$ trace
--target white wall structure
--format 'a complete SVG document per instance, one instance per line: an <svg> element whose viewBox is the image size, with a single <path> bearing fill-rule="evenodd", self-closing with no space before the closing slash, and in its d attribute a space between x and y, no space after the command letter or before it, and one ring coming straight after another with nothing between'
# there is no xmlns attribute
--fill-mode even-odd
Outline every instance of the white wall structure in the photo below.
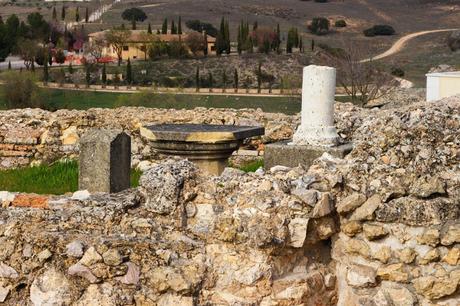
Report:
<svg viewBox="0 0 460 306"><path fill-rule="evenodd" d="M427 91L426 98L428 102L431 101L435 101L444 98L460 94L460 70L455 72L449 72L431 73L426 75L427 79L427 85L426 83Z"/></svg>
<svg viewBox="0 0 460 306"><path fill-rule="evenodd" d="M336 83L336 69L331 67L310 65L311 66L304 67L303 74L302 99L301 123L293 137L293 144L298 145L305 145L324 146L329 147L339 145L339 138L334 123L334 110Z"/></svg>

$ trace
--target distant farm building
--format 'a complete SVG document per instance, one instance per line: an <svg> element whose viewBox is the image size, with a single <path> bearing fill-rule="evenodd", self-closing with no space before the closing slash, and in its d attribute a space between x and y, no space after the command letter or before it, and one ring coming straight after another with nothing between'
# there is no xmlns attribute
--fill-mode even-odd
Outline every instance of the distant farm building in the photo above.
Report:
<svg viewBox="0 0 460 306"><path fill-rule="evenodd" d="M153 42L158 41L165 43L170 43L180 41L184 43L187 41L188 34L154 34L148 35L145 30L132 30L129 38L123 47L122 58L123 60L132 59L143 59L148 58L148 48ZM216 39L208 35L206 39L208 54L212 55L216 55ZM105 41L107 30L89 34L89 44L93 43L97 40ZM104 57L108 57L117 58L117 54L115 48L106 42L107 45L103 48L102 53Z"/></svg>

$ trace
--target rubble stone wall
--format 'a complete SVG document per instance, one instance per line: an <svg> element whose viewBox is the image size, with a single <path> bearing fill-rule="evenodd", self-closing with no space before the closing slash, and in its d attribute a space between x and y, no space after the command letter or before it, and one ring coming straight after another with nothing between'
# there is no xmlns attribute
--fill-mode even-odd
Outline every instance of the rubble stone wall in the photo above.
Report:
<svg viewBox="0 0 460 306"><path fill-rule="evenodd" d="M354 143L354 150L343 160L324 155L309 169L276 167L269 170L246 173L228 167L220 177L206 176L187 161L171 160L158 164L143 174L139 188L112 195L98 194L86 196L41 197L1 193L0 228L0 301L7 305L147 305L420 305L460 305L460 99L456 98L430 104L422 103L391 110L361 110L344 104L336 119L340 134Z"/></svg>

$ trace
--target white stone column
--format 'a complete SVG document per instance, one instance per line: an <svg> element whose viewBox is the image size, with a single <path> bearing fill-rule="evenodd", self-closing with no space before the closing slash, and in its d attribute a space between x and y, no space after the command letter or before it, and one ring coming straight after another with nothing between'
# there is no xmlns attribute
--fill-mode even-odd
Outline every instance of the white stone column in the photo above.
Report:
<svg viewBox="0 0 460 306"><path fill-rule="evenodd" d="M339 144L339 138L334 123L334 110L336 83L336 69L331 67L310 65L311 66L304 67L303 74L302 101L301 120L301 124L294 135L293 140L293 145L303 145L324 146L331 147Z"/></svg>

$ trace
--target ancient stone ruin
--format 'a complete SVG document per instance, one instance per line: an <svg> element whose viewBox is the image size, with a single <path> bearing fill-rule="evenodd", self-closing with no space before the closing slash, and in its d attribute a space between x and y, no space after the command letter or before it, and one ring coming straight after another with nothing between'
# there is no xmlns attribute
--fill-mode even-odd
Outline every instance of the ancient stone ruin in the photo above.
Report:
<svg viewBox="0 0 460 306"><path fill-rule="evenodd" d="M264 113L259 110L183 110L179 111L129 108L112 110L66 111L17 110L0 112L1 164L3 168L77 156L81 148L81 136L94 127L121 129L132 138L132 165L142 165L144 170L139 187L112 194L96 193L85 197L28 195L0 191L0 302L4 305L380 305L458 305L460 276L460 96L431 103L421 102L390 109L362 109L350 104L335 104L334 118L337 134L347 142L353 142L353 150L343 158L326 153L315 159L311 167L278 166L250 173L227 167L220 176L209 175L188 161L180 159L161 159L143 135L142 128L157 123L204 123L265 126L266 136L243 142L244 147L263 151L267 144L291 139L301 117Z"/></svg>

